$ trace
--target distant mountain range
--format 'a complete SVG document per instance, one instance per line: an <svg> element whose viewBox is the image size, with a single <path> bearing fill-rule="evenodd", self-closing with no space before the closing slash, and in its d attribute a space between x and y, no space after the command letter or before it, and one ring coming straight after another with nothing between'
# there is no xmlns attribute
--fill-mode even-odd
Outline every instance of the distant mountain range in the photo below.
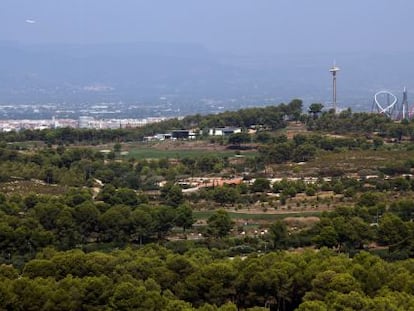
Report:
<svg viewBox="0 0 414 311"><path fill-rule="evenodd" d="M358 110L369 110L373 94L380 89L388 89L400 96L404 85L409 91L414 90L414 53L373 54L357 53L336 55L326 54L308 54L297 52L290 54L260 55L226 55L211 52L202 46L194 44L162 43L109 44L93 45L61 45L55 44L29 45L12 42L0 42L0 104L66 102L75 104L107 102L142 103L150 104L162 98L171 99L178 105L182 101L187 107L189 102L194 104L192 109L197 112L201 100L212 99L222 102L225 108L239 107L288 101L293 98L303 98L305 103L318 102L329 104L331 93L331 78L328 70L336 57L338 66L342 69L338 76L338 100L344 106L351 106Z"/></svg>
<svg viewBox="0 0 414 311"><path fill-rule="evenodd" d="M83 100L106 97L137 98L173 93L197 93L216 89L225 81L233 81L238 75L238 71L220 64L204 49L194 45L150 44L91 45L85 46L63 45L45 45L31 46L8 43L1 43L0 48L0 100L19 101L30 98L36 101L49 100Z"/></svg>

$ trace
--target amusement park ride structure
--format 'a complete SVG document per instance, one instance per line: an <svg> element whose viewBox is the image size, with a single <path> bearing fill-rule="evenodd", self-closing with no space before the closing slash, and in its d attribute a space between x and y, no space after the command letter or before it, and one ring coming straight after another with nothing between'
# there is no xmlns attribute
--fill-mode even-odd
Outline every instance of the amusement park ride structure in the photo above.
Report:
<svg viewBox="0 0 414 311"><path fill-rule="evenodd" d="M404 87L402 100L400 105L398 98L391 92L386 90L382 90L378 92L374 95L372 107L372 113L376 113L385 115L390 118L397 121L414 119L414 104L410 108L408 102L407 88ZM333 109L336 113L338 112L337 101L337 74L340 70L335 61L333 65L328 71L332 74L332 99Z"/></svg>
<svg viewBox="0 0 414 311"><path fill-rule="evenodd" d="M374 95L372 107L372 112L375 113L383 114L394 120L408 120L413 117L414 107L409 108L407 92L407 88L404 88L403 93L403 98L400 105L397 96L390 92L391 91L383 90L378 92Z"/></svg>

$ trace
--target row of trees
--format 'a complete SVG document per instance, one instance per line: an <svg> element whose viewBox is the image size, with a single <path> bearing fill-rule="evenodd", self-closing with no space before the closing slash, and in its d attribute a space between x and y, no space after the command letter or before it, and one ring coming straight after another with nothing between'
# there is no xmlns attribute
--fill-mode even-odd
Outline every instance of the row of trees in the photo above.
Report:
<svg viewBox="0 0 414 311"><path fill-rule="evenodd" d="M191 228L195 221L193 210L184 198L180 188L172 184L167 184L161 190L160 201L150 203L147 196L126 188L116 189L111 185L106 185L95 200L87 190L71 190L64 196L56 196L29 194L23 197L16 194L9 198L0 195L0 261L17 264L34 256L40 250L48 246L53 246L62 250L91 246L99 249L103 247L119 247L130 243L140 245L154 241L162 242L166 237L170 235L173 228L181 228L185 238L187 229ZM207 221L207 225L199 230L206 237L213 238L221 238L228 235L234 224L228 213L222 210L217 210Z"/></svg>
<svg viewBox="0 0 414 311"><path fill-rule="evenodd" d="M141 244L153 240L162 240L170 231L174 227L180 227L184 230L192 226L194 220L191 207L172 197L173 190L169 191L169 196L164 197L165 202L173 205L149 205L144 203L148 199L128 189L120 189L112 193L108 190L102 194L103 201L95 202L88 191L71 191L64 196L58 197L31 194L25 197L15 195L8 199L1 195L0 212L0 250L3 260L9 262L19 260L20 256L32 257L41 248L52 245L61 249L69 249L90 243L101 244L123 245L127 243Z"/></svg>
<svg viewBox="0 0 414 311"><path fill-rule="evenodd" d="M196 193L192 194L186 198L192 202L197 202L201 200L213 201L219 204L228 204L232 205L239 204L252 204L260 200L264 202L271 199L263 195L270 192L279 194L279 200L284 202L289 198L294 198L298 194L304 194L309 197L318 199L322 192L333 192L333 195L342 195L339 199L343 201L347 201L366 202L362 205L373 206L380 202L385 204L388 201L382 192L390 192L402 194L408 193L414 189L414 180L403 177L398 177L390 178L386 180L381 177L366 179L362 178L358 180L354 178L340 177L335 177L325 181L322 177L311 183L300 179L294 180L282 179L271 184L269 180L265 178L258 178L250 185L244 183L237 185L226 185L221 187L205 188Z"/></svg>
<svg viewBox="0 0 414 311"><path fill-rule="evenodd" d="M302 134L296 134L292 140L288 140L286 136L277 136L259 147L259 153L258 158L268 164L277 163L284 163L289 161L300 162L305 162L314 158L319 150L328 151L352 150L359 149L363 150L372 149L377 149L383 145L383 140L380 138L374 138L373 140L369 140L363 137L333 138L325 135L315 134L308 135Z"/></svg>
<svg viewBox="0 0 414 311"><path fill-rule="evenodd" d="M185 129L194 128L203 129L215 127L232 126L247 128L254 125L259 125L266 128L274 130L286 127L285 118L297 120L301 114L302 108L302 100L295 99L288 104L281 104L277 106L271 106L259 108L248 108L232 112L228 111L222 113L203 116L200 115L188 116L181 120L177 119L172 119L153 124L140 128L131 129L130 128L101 130L89 129L62 128L41 130L25 130L17 132L0 133L0 141L11 142L36 141L41 141L50 144L71 144L78 143L94 144L115 143L131 141L142 141L144 137L176 129Z"/></svg>
<svg viewBox="0 0 414 311"><path fill-rule="evenodd" d="M183 119L183 126L186 128L193 127L197 127L201 129L208 128L228 126L232 126L246 128L259 125L272 130L276 130L285 127L286 124L284 120L288 119L293 120L298 120L302 112L302 101L298 99L294 99L288 104L281 104L273 106L241 109L237 111L228 111L218 114L203 116L198 115L192 116L188 116Z"/></svg>
<svg viewBox="0 0 414 311"><path fill-rule="evenodd" d="M108 253L95 252L86 254L78 250L63 252L46 249L19 271L9 266L0 266L0 290L2 308L10 310L90 310L109 309L113 310L222 310L279 310L283 311L296 310L302 311L321 310L361 310L365 311L408 310L414 305L414 294L412 284L414 270L412 260L389 263L362 251L352 259L324 249L318 252L306 251L300 254L283 252L271 253L261 256L253 255L244 259L238 258L231 260L221 257L220 252L203 249L193 249L183 254L178 254L158 246L150 245L138 250L129 249Z"/></svg>
<svg viewBox="0 0 414 311"><path fill-rule="evenodd" d="M327 132L339 134L360 133L367 134L378 133L380 136L395 139L399 141L404 137L409 137L412 141L414 138L414 123L406 120L400 123L396 123L386 116L382 114L364 113L353 113L350 108L335 115L334 111L321 112L322 106L315 104L311 106L309 111L312 117L304 118L309 130Z"/></svg>
<svg viewBox="0 0 414 311"><path fill-rule="evenodd" d="M195 222L192 209L177 185L168 184L161 189L160 201L150 203L148 196L126 188L116 189L110 185L106 185L94 200L88 191L73 190L60 197L33 194L23 197L15 195L8 198L0 196L0 219L0 247L3 262L17 262L33 256L41 249L51 245L61 249L68 249L93 245L99 248L106 244L116 246L132 243L139 245L153 241L162 241L169 235L174 227L181 227L184 234ZM280 249L314 245L321 247L335 248L342 252L350 252L363 249L373 242L390 247L390 255L395 258L406 258L414 255L414 228L412 224L414 217L414 205L411 201L403 200L392 202L388 207L383 192L365 192L357 196L356 206L352 208L337 208L334 212L323 214L319 223L315 226L288 233L289 229L283 221L270 228L270 234L263 237L269 242L269 249ZM220 209L207 220L207 225L198 229L208 240L201 240L201 244L214 245L214 239L226 237L235 227L228 213ZM212 189L213 200L221 204L241 202L238 188L221 187ZM295 187L296 192L303 185L302 191L307 191L316 185L306 185L300 181L284 181L274 184L274 191L281 191L281 196L295 196L291 189ZM241 241L236 242L242 245L246 243L254 248L261 247L259 241ZM251 186L251 190L265 183L269 186L268 180L257 179L256 183ZM233 196L231 191L237 193Z"/></svg>
<svg viewBox="0 0 414 311"><path fill-rule="evenodd" d="M321 112L322 106L311 105L310 110L312 117L306 120L307 127L311 130L318 131L322 131L339 134L354 133L362 133L385 132L385 129L393 123L387 116L379 114L365 113L353 113L350 108L337 114L333 110Z"/></svg>
<svg viewBox="0 0 414 311"><path fill-rule="evenodd" d="M347 207L338 207L334 212L321 214L320 221L310 228L297 228L291 232L284 221L279 221L271 225L268 231L269 233L262 237L264 241L268 243L267 248L272 249L285 249L310 246L312 245L318 248L328 247L342 253L353 254L374 245L385 246L387 251L382 256L391 260L411 258L414 254L414 227L412 221L414 218L414 205L411 201L402 201L394 202L388 212L383 205L377 205L368 207L364 206L355 208Z"/></svg>

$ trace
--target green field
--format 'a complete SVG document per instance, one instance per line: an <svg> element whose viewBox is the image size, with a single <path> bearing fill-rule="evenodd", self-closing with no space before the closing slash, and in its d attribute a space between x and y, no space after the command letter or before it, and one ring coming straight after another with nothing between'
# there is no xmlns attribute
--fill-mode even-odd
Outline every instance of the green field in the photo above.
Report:
<svg viewBox="0 0 414 311"><path fill-rule="evenodd" d="M263 213L257 214L229 212L229 214L232 219L255 220L276 220L283 219L289 217L299 217L320 216L321 212L315 212L299 212L279 214L271 214ZM194 211L193 214L196 219L207 219L216 212L214 211Z"/></svg>
<svg viewBox="0 0 414 311"><path fill-rule="evenodd" d="M151 148L135 148L128 151L129 152L126 158L147 159L174 158L178 159L188 157L214 156L225 157L232 157L236 155L236 152L233 150L202 150L198 149L188 150L184 149L180 150L162 150ZM243 153L244 156L253 156L254 152L248 153Z"/></svg>

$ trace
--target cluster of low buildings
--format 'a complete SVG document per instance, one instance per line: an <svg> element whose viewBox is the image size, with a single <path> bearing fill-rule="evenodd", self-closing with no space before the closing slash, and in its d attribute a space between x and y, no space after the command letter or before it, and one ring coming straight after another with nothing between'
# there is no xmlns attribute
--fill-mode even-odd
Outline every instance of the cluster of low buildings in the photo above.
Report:
<svg viewBox="0 0 414 311"><path fill-rule="evenodd" d="M144 137L144 141L153 141L176 140L188 140L195 139L199 136L204 135L202 130L198 131L194 130L172 130L167 133L163 133ZM214 128L208 129L207 134L209 136L229 136L237 133L241 133L242 129L239 127L218 127Z"/></svg>
<svg viewBox="0 0 414 311"><path fill-rule="evenodd" d="M152 117L141 119L95 119L94 117L86 116L81 116L78 120L74 119L55 119L57 118L38 120L0 120L0 131L5 132L18 131L26 129L35 130L40 130L58 128L67 128L65 127L74 128L101 129L107 129L130 128L142 127L152 123L162 122L168 118L162 117Z"/></svg>
<svg viewBox="0 0 414 311"><path fill-rule="evenodd" d="M79 128L100 129L109 129L130 128L134 128L146 126L146 125L163 121L167 119L166 117L151 117L140 119L95 119L94 117L86 116L79 117L78 126Z"/></svg>
<svg viewBox="0 0 414 311"><path fill-rule="evenodd" d="M27 129L34 130L42 130L46 129L67 127L76 128L78 125L78 121L73 119L47 119L43 120L0 120L0 132L9 132L14 131L18 132L18 131Z"/></svg>

